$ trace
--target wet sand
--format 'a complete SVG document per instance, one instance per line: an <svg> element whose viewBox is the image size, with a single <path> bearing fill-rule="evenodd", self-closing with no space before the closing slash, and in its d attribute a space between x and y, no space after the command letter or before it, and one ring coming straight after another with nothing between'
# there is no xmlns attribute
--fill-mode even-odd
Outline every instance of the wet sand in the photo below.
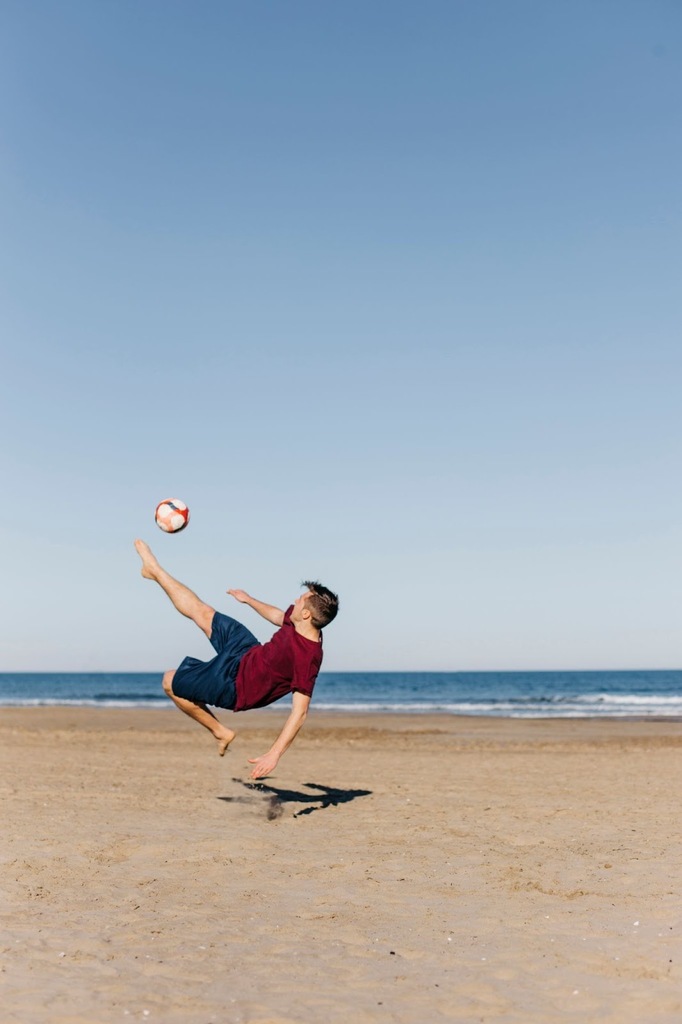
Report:
<svg viewBox="0 0 682 1024"><path fill-rule="evenodd" d="M173 709L4 708L0 712L2 907L0 1003L6 1024L107 1024L111 1021L156 1021L162 1024L335 1024L343 1022L538 1022L676 1022L682 1021L682 849L679 836L679 804L682 791L682 723L672 721L534 720L311 714L301 735L264 785L249 782L246 758L265 752L287 714L272 710L225 718L240 731L225 759L218 758L210 736Z"/></svg>

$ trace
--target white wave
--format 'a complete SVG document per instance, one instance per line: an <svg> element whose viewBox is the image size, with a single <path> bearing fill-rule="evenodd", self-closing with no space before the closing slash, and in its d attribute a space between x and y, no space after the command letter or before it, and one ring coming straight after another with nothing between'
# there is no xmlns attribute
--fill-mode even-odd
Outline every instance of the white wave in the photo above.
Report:
<svg viewBox="0 0 682 1024"><path fill-rule="evenodd" d="M589 694L568 698L568 702L583 703L595 703L625 705L673 705L682 706L682 695L670 696L651 694L645 695L600 693L598 694Z"/></svg>
<svg viewBox="0 0 682 1024"><path fill-rule="evenodd" d="M651 717L682 717L682 698L663 704L639 703L635 706L624 703L610 703L606 705L567 702L549 707L546 702L528 703L521 706L512 702L446 703L391 703L387 702L347 703L320 702L314 705L316 710L322 711L356 713L451 714L455 715L524 718Z"/></svg>
<svg viewBox="0 0 682 1024"><path fill-rule="evenodd" d="M521 718L651 717L682 718L682 696L625 694L619 695L601 693L564 698L553 700L525 698L521 701L476 701L441 702L413 701L404 703L392 701L354 701L346 703L337 701L314 701L314 710L344 713L435 714ZM142 698L108 699L80 698L60 699L55 697L35 698L0 697L0 707L54 707L58 706L102 708L173 708L170 702Z"/></svg>
<svg viewBox="0 0 682 1024"><path fill-rule="evenodd" d="M43 706L56 707L60 706L79 707L115 708L172 708L172 704L155 700L134 699L122 700L70 699L48 698L0 698L0 707L39 707Z"/></svg>

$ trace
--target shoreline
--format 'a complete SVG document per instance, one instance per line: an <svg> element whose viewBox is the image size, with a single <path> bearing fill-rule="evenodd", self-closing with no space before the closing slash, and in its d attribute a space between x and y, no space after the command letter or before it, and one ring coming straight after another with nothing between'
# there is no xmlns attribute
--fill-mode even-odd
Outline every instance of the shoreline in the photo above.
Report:
<svg viewBox="0 0 682 1024"><path fill-rule="evenodd" d="M440 731L456 733L471 731L479 733L507 731L535 735L544 728L555 733L563 730L616 733L622 728L629 734L636 735L642 726L646 734L656 733L682 737L682 715L614 715L548 716L477 715L436 711L333 710L312 708L300 736L318 727L354 728L366 722L383 730L400 729L422 729L426 725L438 725ZM157 707L133 706L44 704L38 705L0 705L0 731L7 726L39 725L40 729L61 728L67 722L87 728L95 722L102 725L108 717L115 728L139 728L176 726L183 731L200 732L199 727L168 702ZM218 708L214 709L218 717L238 730L257 730L277 728L277 722L283 722L289 712L288 705L279 708L268 707L237 713ZM166 718L172 713L171 722Z"/></svg>

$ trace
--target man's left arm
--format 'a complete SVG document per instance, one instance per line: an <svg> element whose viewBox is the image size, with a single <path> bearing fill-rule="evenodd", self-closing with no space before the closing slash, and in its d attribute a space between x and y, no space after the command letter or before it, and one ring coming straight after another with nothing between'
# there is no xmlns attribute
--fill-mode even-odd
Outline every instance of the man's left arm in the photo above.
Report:
<svg viewBox="0 0 682 1024"><path fill-rule="evenodd" d="M295 690L292 695L292 709L276 741L267 753L255 759L249 759L249 763L254 765L249 777L256 779L268 776L275 768L280 758L292 743L302 726L306 717L311 698L307 695Z"/></svg>

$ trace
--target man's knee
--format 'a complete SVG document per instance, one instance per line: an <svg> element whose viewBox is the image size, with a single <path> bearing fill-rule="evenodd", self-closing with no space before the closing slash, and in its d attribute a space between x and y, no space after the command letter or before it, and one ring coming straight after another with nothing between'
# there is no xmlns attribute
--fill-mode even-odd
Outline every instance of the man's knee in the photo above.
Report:
<svg viewBox="0 0 682 1024"><path fill-rule="evenodd" d="M164 674L162 683L164 691L168 697L172 697L173 693L172 687L172 683L174 678L175 672L174 670L169 670Z"/></svg>
<svg viewBox="0 0 682 1024"><path fill-rule="evenodd" d="M205 633L209 640L211 639L213 621L215 613L215 609L203 603L201 608L194 620L201 630Z"/></svg>

